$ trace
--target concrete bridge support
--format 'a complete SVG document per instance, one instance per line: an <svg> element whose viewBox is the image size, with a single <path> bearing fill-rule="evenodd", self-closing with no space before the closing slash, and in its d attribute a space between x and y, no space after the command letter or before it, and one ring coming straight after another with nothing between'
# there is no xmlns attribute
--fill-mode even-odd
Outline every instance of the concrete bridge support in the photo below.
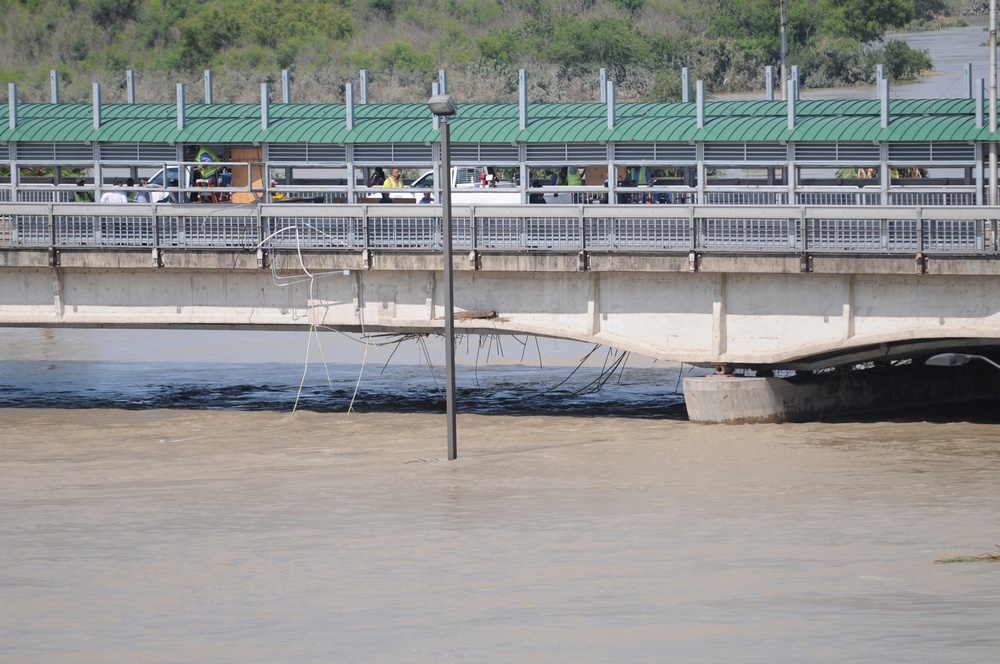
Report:
<svg viewBox="0 0 1000 664"><path fill-rule="evenodd" d="M1000 399L1000 375L992 368L975 365L952 368L923 366L919 363L866 370L837 371L797 378L751 377L724 375L684 378L685 401L690 420L706 423L774 423L824 420L914 408Z"/></svg>

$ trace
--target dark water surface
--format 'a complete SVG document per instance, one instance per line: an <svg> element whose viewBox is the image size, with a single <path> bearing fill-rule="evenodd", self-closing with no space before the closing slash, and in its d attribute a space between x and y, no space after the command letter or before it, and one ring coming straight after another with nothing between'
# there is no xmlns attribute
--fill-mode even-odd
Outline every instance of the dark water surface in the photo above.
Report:
<svg viewBox="0 0 1000 664"><path fill-rule="evenodd" d="M356 339L329 332L318 338L302 333L12 329L0 331L0 408L74 408L254 410L336 412L444 412L444 380L441 337L389 343L383 337L367 349ZM473 336L460 350L456 375L461 412L484 414L649 417L685 417L680 381L682 375L706 372L664 365L583 344L546 340L524 346L523 339L483 340Z"/></svg>

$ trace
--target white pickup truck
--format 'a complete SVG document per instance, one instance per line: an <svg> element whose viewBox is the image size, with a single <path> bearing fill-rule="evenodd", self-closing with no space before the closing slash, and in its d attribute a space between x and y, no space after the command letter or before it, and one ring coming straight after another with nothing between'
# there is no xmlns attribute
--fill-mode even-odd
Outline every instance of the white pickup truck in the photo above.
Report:
<svg viewBox="0 0 1000 664"><path fill-rule="evenodd" d="M519 186L509 181L504 182L495 180L486 167L451 167L451 199L453 205L468 205L491 204L516 205L521 203L521 194ZM573 194L553 191L532 194L530 202L552 204L573 204ZM434 171L425 171L407 187L416 189L434 189ZM487 173L485 187L483 173Z"/></svg>

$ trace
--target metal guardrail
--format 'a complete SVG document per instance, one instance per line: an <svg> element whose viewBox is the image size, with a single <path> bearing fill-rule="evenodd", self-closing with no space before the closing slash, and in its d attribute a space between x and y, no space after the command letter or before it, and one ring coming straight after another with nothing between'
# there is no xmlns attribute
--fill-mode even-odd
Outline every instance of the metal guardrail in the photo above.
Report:
<svg viewBox="0 0 1000 664"><path fill-rule="evenodd" d="M507 252L645 252L828 253L913 254L920 251L942 254L996 254L999 208L866 206L816 207L810 206L556 205L526 206L458 206L453 208L453 246L456 251ZM441 207L437 205L323 205L319 204L211 205L52 203L0 203L0 248L78 248L111 249L152 248L197 250L266 248L313 251L441 251L442 243Z"/></svg>

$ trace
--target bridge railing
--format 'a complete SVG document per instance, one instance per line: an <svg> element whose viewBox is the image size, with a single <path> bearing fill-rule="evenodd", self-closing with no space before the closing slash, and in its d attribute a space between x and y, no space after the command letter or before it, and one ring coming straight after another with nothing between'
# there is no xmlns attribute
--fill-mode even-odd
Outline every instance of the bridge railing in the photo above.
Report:
<svg viewBox="0 0 1000 664"><path fill-rule="evenodd" d="M701 251L735 253L835 253L910 254L922 252L961 254L997 254L997 221L1000 209L977 207L836 206L672 205L534 205L526 206L457 206L453 208L453 246L456 251L509 252L613 252L632 253ZM338 251L440 251L443 245L440 205L321 205L317 204L211 205L48 203L0 203L0 248L50 247L107 249L166 248L197 250L263 248Z"/></svg>

